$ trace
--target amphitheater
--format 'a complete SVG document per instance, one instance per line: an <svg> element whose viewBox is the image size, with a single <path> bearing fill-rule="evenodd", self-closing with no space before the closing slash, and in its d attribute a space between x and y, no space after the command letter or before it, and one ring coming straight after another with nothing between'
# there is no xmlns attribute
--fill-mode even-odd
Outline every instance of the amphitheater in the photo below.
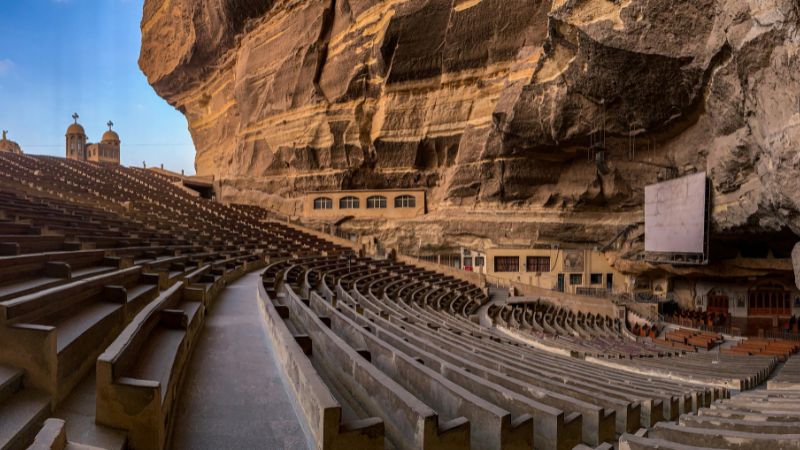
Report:
<svg viewBox="0 0 800 450"><path fill-rule="evenodd" d="M0 152L0 449L316 448L321 449L395 449L750 448L800 448L800 361L795 343L754 339L708 352L726 337L685 327L669 327L624 314L614 315L537 299L509 297L508 292L390 257L370 257L349 241L281 222L261 207L217 203L189 192L176 176L158 170Z"/></svg>

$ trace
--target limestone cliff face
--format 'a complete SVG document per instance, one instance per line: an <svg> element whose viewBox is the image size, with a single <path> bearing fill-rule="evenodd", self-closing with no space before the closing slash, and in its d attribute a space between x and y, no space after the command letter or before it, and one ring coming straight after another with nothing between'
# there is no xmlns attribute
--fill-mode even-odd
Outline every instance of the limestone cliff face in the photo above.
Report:
<svg viewBox="0 0 800 450"><path fill-rule="evenodd" d="M309 189L429 186L431 211L473 208L558 211L567 215L594 211L623 212L640 207L645 184L696 170L708 170L714 189L714 220L718 230L800 230L800 7L795 0L145 0L140 65L157 92L186 115L197 149L197 173L218 175L229 198L258 198L289 210L296 205L282 200ZM604 145L601 156L589 148Z"/></svg>

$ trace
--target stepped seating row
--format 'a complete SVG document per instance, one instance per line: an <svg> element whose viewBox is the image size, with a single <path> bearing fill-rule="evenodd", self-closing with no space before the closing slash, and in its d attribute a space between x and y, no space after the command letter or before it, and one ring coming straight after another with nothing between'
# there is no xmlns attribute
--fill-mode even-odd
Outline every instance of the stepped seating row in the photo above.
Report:
<svg viewBox="0 0 800 450"><path fill-rule="evenodd" d="M533 339L545 345L572 352L577 356L592 356L606 358L633 358L666 356L673 353L656 347L647 340L640 340L618 319L598 314L575 312L552 304L541 299L535 302L513 303L502 305L492 304L486 312L495 325L524 333L526 338Z"/></svg>
<svg viewBox="0 0 800 450"><path fill-rule="evenodd" d="M666 349L676 350L682 352L696 352L697 348L694 346L686 344L682 342L671 341L664 338L650 338L650 342L651 342L656 346Z"/></svg>
<svg viewBox="0 0 800 450"><path fill-rule="evenodd" d="M539 448L571 448L579 444L598 445L613 442L617 432L634 431L642 424L650 425L709 404L712 399L727 395L726 390L638 375L540 351L492 333L441 304L461 296L451 290L460 283L449 280L404 275L413 271L399 264L327 257L277 262L268 267L263 276L263 293L266 315L276 314L287 330L285 339L306 356L308 373L298 374L296 362L284 361L291 378L317 379L334 399L343 419L335 430L354 429L352 423L383 421L384 438L400 448L433 448L444 439L455 439L466 426L472 448L502 448L519 446ZM433 416L439 427L427 443L417 440L425 435L411 424L427 423ZM383 398L403 414L387 414L386 409L374 404L374 398ZM352 385L367 386L363 395L353 396ZM334 430L317 429L319 440Z"/></svg>
<svg viewBox="0 0 800 450"><path fill-rule="evenodd" d="M774 339L752 338L748 338L729 348L721 350L723 353L733 355L748 355L771 356L775 356L782 362L787 360L789 356L796 353L800 349L800 345L796 342Z"/></svg>
<svg viewBox="0 0 800 450"><path fill-rule="evenodd" d="M752 356L744 358L711 351L707 352L687 353L685 355L662 358L649 358L633 360L620 359L614 360L595 358L586 358L596 363L652 376L659 376L694 383L700 383L710 386L722 387L734 390L749 390L766 381L778 363L777 358L770 356Z"/></svg>
<svg viewBox="0 0 800 450"><path fill-rule="evenodd" d="M782 367L778 371L773 378L768 381L768 389L773 390L800 390L800 357L797 356L793 356L788 358Z"/></svg>
<svg viewBox="0 0 800 450"><path fill-rule="evenodd" d="M43 345L0 354L0 363L8 367L7 383L0 382L0 447L25 448L43 421L89 371L96 370L97 423L125 430L131 448L167 448L181 379L209 303L229 279L268 262L259 291L268 332L315 440L322 447L361 448L571 448L584 445L608 448L618 435L702 409L729 391L702 378L665 377L561 355L533 347L477 324L477 313L489 300L481 288L459 280L399 263L357 257L352 251L278 223L266 222L257 210L225 206L191 195L177 185L179 179L151 171L44 157L0 154L0 189L10 208L0 218L5 229L3 241L16 245L0 266L0 288L10 292L0 300L0 332L37 337ZM582 316L582 328L606 332L590 336L612 347L616 338L614 322ZM54 235L62 239L58 249L23 252L20 242L44 242ZM774 359L749 357L740 365L751 372L774 363ZM679 365L689 374L710 372L710 360ZM24 276L16 279L2 268L26 262ZM522 311L500 319L520 322L526 314ZM55 434L48 426L40 434L42 443ZM12 416L24 418L7 427L1 419ZM577 332L576 342L590 338Z"/></svg>
<svg viewBox="0 0 800 450"><path fill-rule="evenodd" d="M722 343L724 340L721 334L694 330L680 329L667 331L665 334L665 340L689 346L701 348L705 350L709 350L716 345Z"/></svg>
<svg viewBox="0 0 800 450"><path fill-rule="evenodd" d="M53 413L91 372L97 371L98 414L97 422L128 430L129 444L141 448L159 448L167 445L177 385L208 305L229 280L265 264L269 258L296 257L303 254L338 254L345 249L280 224L264 223L228 208L187 194L166 177L143 170L50 158L3 154L0 163L0 242L8 243L0 259L0 342L15 342L14 346L0 346L0 448L26 448L47 416ZM159 398L140 410L142 398ZM129 414L138 409L144 415Z"/></svg>
<svg viewBox="0 0 800 450"><path fill-rule="evenodd" d="M677 422L663 422L648 430L643 429L634 434L625 434L620 439L619 449L680 449L685 450L715 448L787 449L800 448L800 390L778 391L759 389L714 402L708 408L702 408L695 414L683 414Z"/></svg>

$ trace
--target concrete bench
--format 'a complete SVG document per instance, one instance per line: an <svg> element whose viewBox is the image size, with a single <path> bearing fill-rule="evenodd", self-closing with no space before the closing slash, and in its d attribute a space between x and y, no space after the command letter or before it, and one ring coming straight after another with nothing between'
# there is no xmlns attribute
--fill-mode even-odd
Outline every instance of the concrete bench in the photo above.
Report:
<svg viewBox="0 0 800 450"><path fill-rule="evenodd" d="M182 378L197 336L201 328L204 314L202 304L195 302L182 302L183 282L178 282L162 293L142 310L97 359L96 366L96 416L98 423L116 428L127 430L129 443L134 448L146 448L159 449L167 446L174 415L174 403L178 395Z"/></svg>
<svg viewBox="0 0 800 450"><path fill-rule="evenodd" d="M575 407L573 399L548 393L509 379L503 379L503 375L487 372L472 364L449 353L448 349L438 347L435 341L426 342L427 331L416 329L407 333L389 321L385 314L372 312L370 307L364 308L363 317L354 309L342 307L335 313L344 315L364 329L369 329L364 339L379 339L399 352L409 355L419 361L423 367L433 369L434 374L439 375L473 393L517 414L530 414L534 420L534 447L539 448L571 448L581 441L581 429L583 420L588 420L580 414L554 406L560 400ZM588 431L585 435L588 440L595 440L600 436L604 439L613 439L614 429L614 412L606 416L601 408L585 405L589 414L595 413L610 421L610 427L606 423L604 432Z"/></svg>
<svg viewBox="0 0 800 450"><path fill-rule="evenodd" d="M487 348L484 353L485 357L492 361L503 361L503 365L507 367L517 366L517 372L522 373L529 372L542 379L553 378L553 381L578 386L591 391L602 392L606 395L620 399L626 398L641 402L642 414L642 423L654 423L664 416L653 407L662 404L660 400L656 402L647 397L647 392L636 392L642 388L632 389L636 384L618 383L605 377L602 384L597 382L597 366L590 368L585 375L581 375L581 369L577 367L569 368L560 366L566 363L578 363L574 360L560 358L554 355L549 363L540 358L547 358L549 354L538 352L535 357L535 362L528 364L518 360L512 361L506 355L509 351L509 346L502 344L495 344L489 339L478 341L468 346L462 335L452 335L451 339L439 345L455 351L466 350L477 351L479 347L485 346L497 348ZM663 393L654 392L648 395L655 395L656 399L663 398L665 405L665 412L672 414L677 418L679 402L678 398L664 395ZM638 386L659 385L658 381L646 381L642 380ZM456 326L460 326L467 323L462 321L455 321L451 318L446 318ZM450 331L437 333L436 338L442 340ZM563 370L563 376L553 377ZM464 328L464 333L474 333ZM424 328L419 330L420 334L425 332ZM606 387L609 383L613 386Z"/></svg>
<svg viewBox="0 0 800 450"><path fill-rule="evenodd" d="M125 261L119 258L106 257L103 251L78 251L68 252L40 253L20 256L0 257L0 301L27 294L71 281L86 278L129 266L124 265Z"/></svg>
<svg viewBox="0 0 800 450"><path fill-rule="evenodd" d="M780 434L758 433L713 428L709 429L684 426L673 423L663 422L658 424L648 432L648 437L658 438L690 446L706 446L720 448L728 448L732 442L736 442L738 447L754 449L795 449L800 448L800 434Z"/></svg>
<svg viewBox="0 0 800 450"><path fill-rule="evenodd" d="M322 380L284 322L282 315L288 314L288 310L279 314L263 283L258 283L258 295L260 308L267 332L274 345L276 358L292 391L293 397L297 400L303 420L307 424L313 439L313 445L320 449L373 448L384 449L384 433L382 421L372 421L353 424L344 423L342 419L342 407ZM264 273L279 274L278 263L268 267ZM426 429L430 429L431 425L436 425L433 421L428 423Z"/></svg>
<svg viewBox="0 0 800 450"><path fill-rule="evenodd" d="M71 247L65 243L65 237L62 235L0 235L0 256L16 255L32 253L49 252L62 250L77 249L73 246Z"/></svg>
<svg viewBox="0 0 800 450"><path fill-rule="evenodd" d="M539 371L534 367L516 367L502 359L485 357L465 349L460 348L456 340L448 340L439 332L432 332L423 327L408 323L394 323L390 320L385 320L387 329L393 329L416 348L423 348L453 365L465 368L484 379L533 398L542 403L568 411L580 412L583 419L583 430L584 441L593 445L599 445L602 441L613 442L615 428L622 431L639 429L641 403L634 400L624 400L619 396L608 395L601 390L590 390L577 385L570 386L544 371ZM375 322L381 322L380 318L367 314L366 317Z"/></svg>
<svg viewBox="0 0 800 450"><path fill-rule="evenodd" d="M212 274L211 271L211 265L207 264L190 271L185 277L186 286L184 295L188 298L202 302L207 309L210 305L212 300L217 297L224 287L224 283L221 276Z"/></svg>
<svg viewBox="0 0 800 450"><path fill-rule="evenodd" d="M30 383L50 394L57 405L94 364L94 359L136 311L157 294L157 277L143 274L138 266L66 284L0 303L0 341L15 342L13 347L0 347L0 361L25 369Z"/></svg>
<svg viewBox="0 0 800 450"><path fill-rule="evenodd" d="M363 348L369 353L374 364L384 373L390 376L417 397L436 410L438 414L453 417L463 416L469 419L471 444L473 448L531 448L534 441L534 428L533 417L527 412L539 405L511 392L500 389L491 400L481 398L479 390L471 390L450 380L427 363L421 364L411 353L403 352L392 343L380 339L378 335L366 331L365 326L357 324L326 302L317 293L312 293L309 306L317 315L327 317L331 323L331 328L336 334L356 348ZM564 413L550 409L556 416ZM515 415L511 414L509 407L517 411ZM541 448L548 448L545 443Z"/></svg>

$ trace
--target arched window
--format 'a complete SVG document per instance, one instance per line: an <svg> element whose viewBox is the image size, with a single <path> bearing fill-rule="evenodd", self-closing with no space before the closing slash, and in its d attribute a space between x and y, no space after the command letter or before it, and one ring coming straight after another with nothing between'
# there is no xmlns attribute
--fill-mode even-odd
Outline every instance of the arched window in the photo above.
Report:
<svg viewBox="0 0 800 450"><path fill-rule="evenodd" d="M339 199L339 205L340 209L356 209L360 208L360 203L358 198L351 196L347 196Z"/></svg>
<svg viewBox="0 0 800 450"><path fill-rule="evenodd" d="M402 195L395 198L394 203L396 208L412 208L416 207L416 201L415 197L408 195Z"/></svg>
<svg viewBox="0 0 800 450"><path fill-rule="evenodd" d="M372 196L367 198L367 209L383 209L387 208L387 198L383 196Z"/></svg>
<svg viewBox="0 0 800 450"><path fill-rule="evenodd" d="M325 197L314 198L313 207L315 210L319 210L332 209L333 205L332 199Z"/></svg>

